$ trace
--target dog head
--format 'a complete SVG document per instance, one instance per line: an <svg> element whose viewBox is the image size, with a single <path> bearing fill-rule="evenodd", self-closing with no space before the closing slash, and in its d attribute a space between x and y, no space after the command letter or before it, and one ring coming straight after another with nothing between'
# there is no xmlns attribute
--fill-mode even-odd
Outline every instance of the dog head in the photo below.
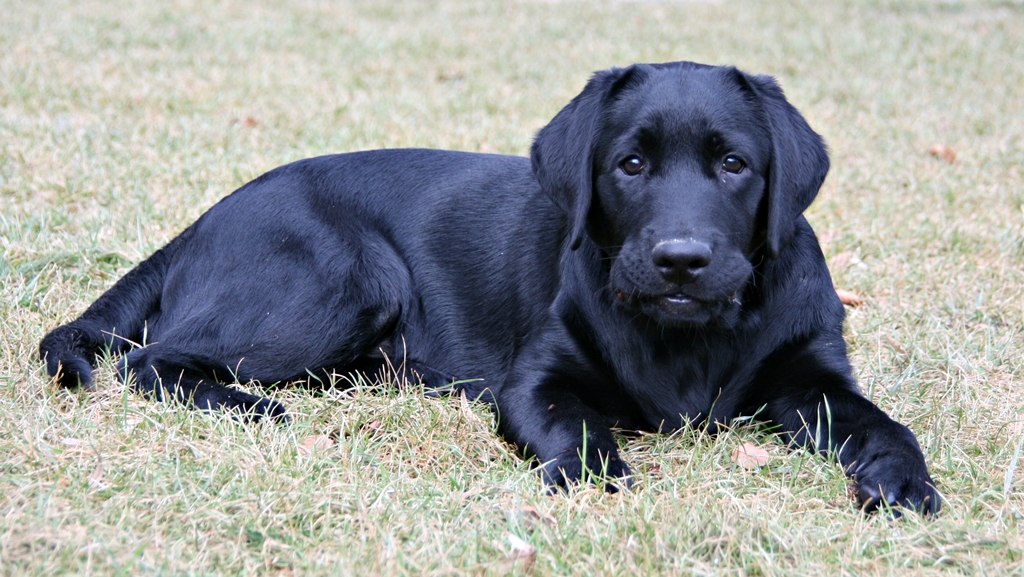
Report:
<svg viewBox="0 0 1024 577"><path fill-rule="evenodd" d="M733 316L758 258L779 258L793 237L798 217L812 202L829 168L825 143L786 100L779 86L768 76L750 76L735 69L681 62L614 69L596 74L581 93L538 133L531 151L532 167L542 187L567 214L570 246L574 251L586 236L598 245L609 262L610 289L623 302L665 326L701 325Z"/></svg>

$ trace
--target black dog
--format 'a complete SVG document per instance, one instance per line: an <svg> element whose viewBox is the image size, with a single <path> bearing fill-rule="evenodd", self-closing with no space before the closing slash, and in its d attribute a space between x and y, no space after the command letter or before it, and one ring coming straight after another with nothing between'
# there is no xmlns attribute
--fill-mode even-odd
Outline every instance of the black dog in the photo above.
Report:
<svg viewBox="0 0 1024 577"><path fill-rule="evenodd" d="M539 462L546 483L562 487L601 472L611 487L629 476L610 429L669 431L691 423L712 429L741 415L773 423L790 443L836 453L866 509L887 503L934 513L941 505L915 436L859 394L841 333L844 314L813 231L801 214L814 198L830 166L824 145L771 78L685 62L603 71L536 136L530 159L428 150L373 151L303 160L269 172L222 200L170 243L131 271L73 322L46 335L39 348L50 372L62 386L91 385L91 366L101 348L122 354L122 376L138 390L198 407L282 418L282 405L220 384L234 380L276 383L400 364L415 372L427 388L458 389L494 404L501 434Z"/></svg>

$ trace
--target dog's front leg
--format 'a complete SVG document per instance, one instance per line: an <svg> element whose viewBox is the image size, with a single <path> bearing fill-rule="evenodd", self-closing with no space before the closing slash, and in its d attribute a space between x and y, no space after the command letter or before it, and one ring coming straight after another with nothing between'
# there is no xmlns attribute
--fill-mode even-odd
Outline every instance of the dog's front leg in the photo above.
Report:
<svg viewBox="0 0 1024 577"><path fill-rule="evenodd" d="M502 388L497 401L499 431L506 440L515 444L527 456L536 457L539 470L547 486L553 491L583 482L603 483L606 490L610 492L629 486L630 469L621 459L606 417L587 405L574 390L580 376L562 367L555 371L553 367L538 368L531 360L531 368L514 371L509 380Z"/></svg>
<svg viewBox="0 0 1024 577"><path fill-rule="evenodd" d="M921 448L914 434L905 426L892 419L859 392L851 375L840 335L830 338L819 335L802 343L788 345L764 362L754 389L753 402L764 410L758 415L778 425L782 435L795 445L804 446L836 457L847 475L852 479L857 500L864 510L871 511L882 505L912 509L927 513L936 513L940 507L940 497L929 474Z"/></svg>

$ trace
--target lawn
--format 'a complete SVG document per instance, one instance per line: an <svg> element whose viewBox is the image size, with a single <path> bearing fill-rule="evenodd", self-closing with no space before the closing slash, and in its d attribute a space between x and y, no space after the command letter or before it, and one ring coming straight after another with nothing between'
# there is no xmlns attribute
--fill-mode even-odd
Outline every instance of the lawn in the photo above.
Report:
<svg viewBox="0 0 1024 577"><path fill-rule="evenodd" d="M243 1L0 0L0 575L272 574L799 575L1020 574L1024 566L1024 164L1024 6L1020 1L705 2L465 1ZM840 468L743 425L714 437L696 431L621 439L622 452L639 476L633 490L611 496L589 487L550 497L525 461L497 437L488 410L464 400L362 386L320 394L297 388L271 392L293 411L289 426L251 425L143 401L116 380L109 360L99 367L94 392L56 390L36 356L44 332L73 318L118 278L231 190L277 165L308 156L373 148L425 147L526 155L533 134L581 89L593 70L665 60L693 60L774 75L831 149L832 170L808 217L818 234L838 287L859 294L865 304L847 308L847 337L864 393L917 434L945 502L939 518L866 516L856 510ZM767 450L767 466L744 468L731 457L745 443Z"/></svg>

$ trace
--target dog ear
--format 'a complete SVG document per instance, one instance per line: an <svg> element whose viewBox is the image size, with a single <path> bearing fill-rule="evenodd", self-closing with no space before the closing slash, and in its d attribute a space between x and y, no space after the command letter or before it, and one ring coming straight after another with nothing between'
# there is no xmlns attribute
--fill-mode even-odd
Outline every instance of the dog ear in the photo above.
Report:
<svg viewBox="0 0 1024 577"><path fill-rule="evenodd" d="M769 256L775 260L791 241L795 231L796 220L815 198L825 178L829 168L827 148L822 138L811 129L803 117L786 99L783 92L774 79L768 76L746 76L747 80L762 104L770 128L772 144L772 158L770 166L767 206L766 238Z"/></svg>
<svg viewBox="0 0 1024 577"><path fill-rule="evenodd" d="M565 213L569 219L570 249L577 250L582 240L591 203L593 183L593 160L595 144L601 126L602 114L609 99L626 85L636 70L636 65L625 69L613 69L596 73L581 92L544 127L537 134L531 148L531 160L533 171L541 187Z"/></svg>

